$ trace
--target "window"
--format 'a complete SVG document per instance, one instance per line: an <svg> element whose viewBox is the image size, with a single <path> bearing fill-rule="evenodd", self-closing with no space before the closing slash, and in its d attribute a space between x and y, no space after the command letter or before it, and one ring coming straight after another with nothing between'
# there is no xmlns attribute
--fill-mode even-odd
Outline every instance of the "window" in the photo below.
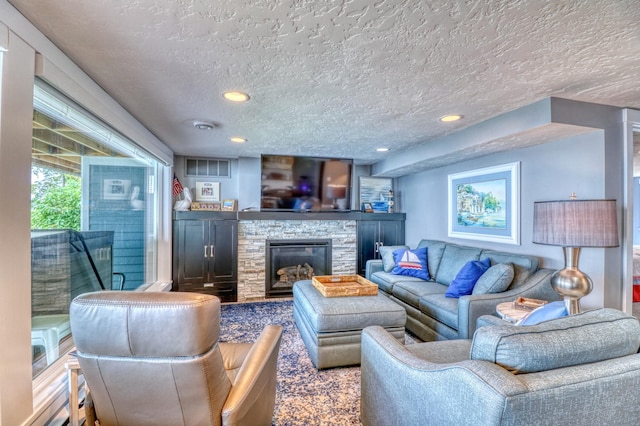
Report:
<svg viewBox="0 0 640 426"><path fill-rule="evenodd" d="M202 176L215 177L230 177L230 161L222 159L201 159L187 158L186 161L185 175L189 176L204 177Z"/></svg>
<svg viewBox="0 0 640 426"><path fill-rule="evenodd" d="M69 306L72 299L83 292L105 290L128 291L156 281L158 212L158 161L121 135L39 80L34 88L32 149L31 254L32 276L32 353L33 377L37 376L73 346L69 325Z"/></svg>

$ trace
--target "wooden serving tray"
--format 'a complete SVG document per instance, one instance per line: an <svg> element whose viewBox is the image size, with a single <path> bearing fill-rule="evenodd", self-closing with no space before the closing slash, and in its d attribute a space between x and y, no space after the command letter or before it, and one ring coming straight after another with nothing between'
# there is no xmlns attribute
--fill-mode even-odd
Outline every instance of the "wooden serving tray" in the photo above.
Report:
<svg viewBox="0 0 640 426"><path fill-rule="evenodd" d="M378 290L378 286L363 277L359 275L337 275L333 276L316 276L312 277L312 282L315 288L325 297L365 296L377 295Z"/></svg>
<svg viewBox="0 0 640 426"><path fill-rule="evenodd" d="M521 297L518 297L513 303L514 310L515 309L530 311L534 311L533 310L546 304L548 301L537 299Z"/></svg>

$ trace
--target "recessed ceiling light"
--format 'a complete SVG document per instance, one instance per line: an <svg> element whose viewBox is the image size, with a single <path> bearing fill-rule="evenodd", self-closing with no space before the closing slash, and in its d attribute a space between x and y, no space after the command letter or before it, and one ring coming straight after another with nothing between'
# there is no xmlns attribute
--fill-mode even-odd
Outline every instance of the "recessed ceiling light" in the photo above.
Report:
<svg viewBox="0 0 640 426"><path fill-rule="evenodd" d="M242 137L231 137L230 140L235 143L243 143L247 141L247 139Z"/></svg>
<svg viewBox="0 0 640 426"><path fill-rule="evenodd" d="M196 128L200 130L211 130L219 126L218 125L218 124L211 122L206 121L194 120L193 122L192 120L192 125Z"/></svg>
<svg viewBox="0 0 640 426"><path fill-rule="evenodd" d="M442 122L452 122L457 121L463 118L463 116L458 114L451 114L447 115L441 116L439 120Z"/></svg>
<svg viewBox="0 0 640 426"><path fill-rule="evenodd" d="M223 93L223 97L228 100L236 102L242 102L246 101L250 99L249 95L245 93L237 91L228 91Z"/></svg>
<svg viewBox="0 0 640 426"><path fill-rule="evenodd" d="M379 152L385 152L389 151L389 148L385 148L384 147L380 148L376 148L376 151Z"/></svg>

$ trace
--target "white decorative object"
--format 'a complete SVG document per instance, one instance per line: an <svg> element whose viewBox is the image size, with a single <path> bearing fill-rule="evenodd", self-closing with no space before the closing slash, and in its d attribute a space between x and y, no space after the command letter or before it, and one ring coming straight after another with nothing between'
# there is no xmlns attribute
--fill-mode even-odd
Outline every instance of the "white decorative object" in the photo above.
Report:
<svg viewBox="0 0 640 426"><path fill-rule="evenodd" d="M184 187L183 192L183 196L184 196L183 200L178 200L174 205L174 210L185 211L189 210L191 205L192 200L192 196L190 191L188 187Z"/></svg>
<svg viewBox="0 0 640 426"><path fill-rule="evenodd" d="M134 210L143 210L144 208L144 201L139 199L140 190L140 186L134 186L132 190L131 196L130 199L131 208Z"/></svg>

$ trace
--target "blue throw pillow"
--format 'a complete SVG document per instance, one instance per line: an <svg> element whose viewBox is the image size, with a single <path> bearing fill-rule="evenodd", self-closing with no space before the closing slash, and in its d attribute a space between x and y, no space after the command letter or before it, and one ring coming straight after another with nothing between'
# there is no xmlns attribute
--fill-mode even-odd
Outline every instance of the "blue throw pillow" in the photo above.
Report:
<svg viewBox="0 0 640 426"><path fill-rule="evenodd" d="M535 325L541 322L568 316L568 313L564 301L557 301L548 303L532 311L520 320L516 325Z"/></svg>
<svg viewBox="0 0 640 426"><path fill-rule="evenodd" d="M427 265L427 247L424 247L413 250L403 249L394 250L393 254L395 262L395 266L391 272L392 274L410 276L423 279L424 280L430 280L430 276Z"/></svg>
<svg viewBox="0 0 640 426"><path fill-rule="evenodd" d="M451 282L445 295L446 297L453 298L459 298L460 296L472 294L474 286L482 274L489 269L491 265L489 257L482 260L470 261L466 263Z"/></svg>

